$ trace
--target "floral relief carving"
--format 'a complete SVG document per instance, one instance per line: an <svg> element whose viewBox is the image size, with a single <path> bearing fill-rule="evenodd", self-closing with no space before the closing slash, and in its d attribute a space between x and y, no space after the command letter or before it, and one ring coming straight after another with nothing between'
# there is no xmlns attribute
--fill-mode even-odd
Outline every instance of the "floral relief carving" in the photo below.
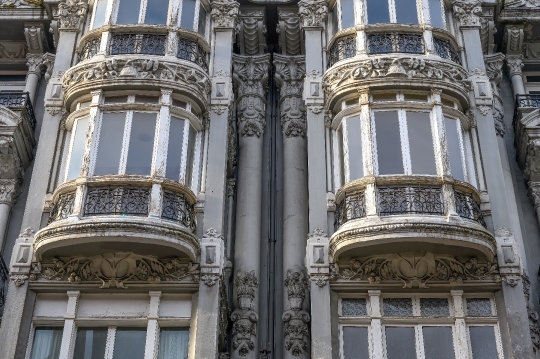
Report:
<svg viewBox="0 0 540 359"><path fill-rule="evenodd" d="M238 18L239 8L240 4L234 0L226 0L222 1L215 1L211 3L212 10L211 13L212 20L214 21L214 27L221 28L231 28L236 29L238 25Z"/></svg>
<svg viewBox="0 0 540 359"><path fill-rule="evenodd" d="M304 137L306 133L306 110L302 97L303 85L303 81L305 74L305 60L304 56L286 56L274 55L275 76L276 82L280 92L280 100L282 129L284 134L287 138L292 137Z"/></svg>
<svg viewBox="0 0 540 359"><path fill-rule="evenodd" d="M282 318L284 322L285 349L289 351L294 356L298 357L308 352L309 331L308 324L310 321L310 314L302 309L303 303L307 291L309 287L309 281L305 269L301 268L288 269L284 283L287 293L290 309L284 312Z"/></svg>
<svg viewBox="0 0 540 359"><path fill-rule="evenodd" d="M29 277L27 275L21 274L12 274L11 273L10 278L14 283L16 287L19 287L23 285Z"/></svg>
<svg viewBox="0 0 540 359"><path fill-rule="evenodd" d="M324 25L327 15L328 11L327 0L300 0L298 4L299 9L298 12L303 27L321 27Z"/></svg>
<svg viewBox="0 0 540 359"><path fill-rule="evenodd" d="M17 197L20 193L18 182L17 180L0 180L0 203L12 205Z"/></svg>
<svg viewBox="0 0 540 359"><path fill-rule="evenodd" d="M238 351L240 356L247 356L250 351L254 350L258 318L257 314L254 310L254 303L256 296L256 292L258 285L258 280L254 271L246 272L237 270L234 282L237 294L237 300L238 308L231 314L231 321L234 322L232 331L233 339L233 349Z"/></svg>
<svg viewBox="0 0 540 359"><path fill-rule="evenodd" d="M84 21L88 8L88 4L84 2L75 0L67 0L66 2L58 4L58 9L56 15L59 20L59 29L71 29L78 30L82 21Z"/></svg>
<svg viewBox="0 0 540 359"><path fill-rule="evenodd" d="M480 19L479 17L482 13L482 7L481 9L482 1L480 0L452 0L454 14L460 21L461 26L480 26Z"/></svg>
<svg viewBox="0 0 540 359"><path fill-rule="evenodd" d="M523 60L523 56L521 55L507 55L506 58L506 62L510 76L518 75L521 76L522 74L522 69L524 65Z"/></svg>

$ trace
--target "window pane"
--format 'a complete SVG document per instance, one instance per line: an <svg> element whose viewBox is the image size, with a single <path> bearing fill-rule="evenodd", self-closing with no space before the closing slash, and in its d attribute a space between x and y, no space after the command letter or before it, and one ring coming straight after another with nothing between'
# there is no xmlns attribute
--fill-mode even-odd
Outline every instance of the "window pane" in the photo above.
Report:
<svg viewBox="0 0 540 359"><path fill-rule="evenodd" d="M101 26L105 23L105 19L106 11L108 0L97 0L95 13L94 15L94 19L92 28L96 28Z"/></svg>
<svg viewBox="0 0 540 359"><path fill-rule="evenodd" d="M81 118L76 121L75 128L75 132L73 136L73 141L71 145L71 154L67 178L68 181L79 177L82 161L84 149L86 141L86 135L89 119L87 118Z"/></svg>
<svg viewBox="0 0 540 359"><path fill-rule="evenodd" d="M344 359L369 359L368 332L366 327L358 327L344 326L343 329L343 349Z"/></svg>
<svg viewBox="0 0 540 359"><path fill-rule="evenodd" d="M435 175L437 174L435 161L435 154L433 146L431 127L431 123L429 113L411 112L407 112L407 119L409 142L411 160L412 174L424 174Z"/></svg>
<svg viewBox="0 0 540 359"><path fill-rule="evenodd" d="M152 161L156 120L157 115L154 113L134 113L133 115L126 168L126 174L150 175Z"/></svg>
<svg viewBox="0 0 540 359"><path fill-rule="evenodd" d="M120 0L120 4L118 6L118 11L116 23L119 24L134 24L138 23L139 16L139 12L141 0Z"/></svg>
<svg viewBox="0 0 540 359"><path fill-rule="evenodd" d="M82 359L103 359L105 354L105 349L107 337L107 328L78 328L77 333L73 358Z"/></svg>
<svg viewBox="0 0 540 359"><path fill-rule="evenodd" d="M181 27L186 29L193 30L194 17L195 11L195 7L196 1L194 0L183 0L182 2L181 17L181 21L180 25Z"/></svg>
<svg viewBox="0 0 540 359"><path fill-rule="evenodd" d="M473 359L497 359L499 358L496 346L494 327L490 326L469 326L471 347L473 356L472 354Z"/></svg>
<svg viewBox="0 0 540 359"><path fill-rule="evenodd" d="M343 298L341 302L342 310L342 316L367 316L367 306L366 299L362 298Z"/></svg>
<svg viewBox="0 0 540 359"><path fill-rule="evenodd" d="M202 36L204 37L206 32L206 27L207 15L206 11L202 5L200 5L199 12L198 29L198 33Z"/></svg>
<svg viewBox="0 0 540 359"><path fill-rule="evenodd" d="M360 118L357 116L345 119L346 124L345 128L348 143L349 163L350 181L351 181L364 177L363 170L362 148L361 135Z"/></svg>
<svg viewBox="0 0 540 359"><path fill-rule="evenodd" d="M397 21L398 23L417 24L418 22L417 9L416 4L416 0L397 0L395 2Z"/></svg>
<svg viewBox="0 0 540 359"><path fill-rule="evenodd" d="M392 174L403 174L404 170L402 158L400 132L399 127L398 112L375 112L376 131L377 149L379 172L380 175Z"/></svg>
<svg viewBox="0 0 540 359"><path fill-rule="evenodd" d="M452 329L451 327L437 327L427 326L422 328L424 340L425 355L425 359L453 359L455 358L453 346Z"/></svg>
<svg viewBox="0 0 540 359"><path fill-rule="evenodd" d="M127 102L127 96L109 96L104 98L104 104L117 103L123 103Z"/></svg>
<svg viewBox="0 0 540 359"><path fill-rule="evenodd" d="M146 9L145 20L145 24L166 24L167 22L168 8L169 0L152 0L148 2Z"/></svg>
<svg viewBox="0 0 540 359"><path fill-rule="evenodd" d="M169 131L168 150L167 155L166 178L176 181L179 181L182 152L183 140L184 120L175 117L171 117Z"/></svg>
<svg viewBox="0 0 540 359"><path fill-rule="evenodd" d="M337 134L338 144L338 151L340 160L339 167L339 175L342 182L343 185L345 180L344 175L344 161L345 161L343 149L344 144L343 139L343 129L342 131L343 126L341 126L338 130L338 136Z"/></svg>
<svg viewBox="0 0 540 359"><path fill-rule="evenodd" d="M118 174L122 145L125 121L125 113L104 113L102 117L102 121L99 140L99 147L97 153L94 171L94 175L105 175Z"/></svg>
<svg viewBox="0 0 540 359"><path fill-rule="evenodd" d="M113 359L143 359L144 355L146 338L146 329L134 328L117 328L115 337Z"/></svg>
<svg viewBox="0 0 540 359"><path fill-rule="evenodd" d="M441 0L429 0L430 13L431 21L432 26L439 28L443 28L444 26L443 21L441 4Z"/></svg>
<svg viewBox="0 0 540 359"><path fill-rule="evenodd" d="M478 317L484 317L493 315L491 302L489 298L466 298L467 316Z"/></svg>
<svg viewBox="0 0 540 359"><path fill-rule="evenodd" d="M385 23L389 23L390 21L388 4L388 0L366 0L367 5L368 17L368 24Z"/></svg>
<svg viewBox="0 0 540 359"><path fill-rule="evenodd" d="M387 359L416 359L415 338L415 332L414 327L385 327L386 339Z"/></svg>
<svg viewBox="0 0 540 359"><path fill-rule="evenodd" d="M188 349L189 333L188 329L170 328L165 328L161 330L159 341L159 352L158 359L183 359L187 358L188 353Z"/></svg>
<svg viewBox="0 0 540 359"><path fill-rule="evenodd" d="M457 120L445 118L445 126L449 159L450 163L451 173L453 177L459 180L464 180L464 174L462 165L461 152L458 134Z"/></svg>
<svg viewBox="0 0 540 359"><path fill-rule="evenodd" d="M448 299L444 298L421 298L420 301L421 312L422 316L450 316L449 308Z"/></svg>
<svg viewBox="0 0 540 359"><path fill-rule="evenodd" d="M32 354L31 359L58 359L59 357L63 328L37 328L35 332L32 349Z"/></svg>
<svg viewBox="0 0 540 359"><path fill-rule="evenodd" d="M191 187L192 185L192 174L193 170L194 156L196 137L196 132L190 124L189 128L189 132L188 151L187 156L186 179L186 186Z"/></svg>
<svg viewBox="0 0 540 359"><path fill-rule="evenodd" d="M354 10L354 1L352 0L341 0L341 12L342 28L344 29L352 27L355 25Z"/></svg>
<svg viewBox="0 0 540 359"><path fill-rule="evenodd" d="M413 316L412 300L411 298L383 298L383 312L385 316Z"/></svg>
<svg viewBox="0 0 540 359"><path fill-rule="evenodd" d="M339 31L338 18L338 7L336 6L335 5L331 12L332 30L332 36L337 32Z"/></svg>
<svg viewBox="0 0 540 359"><path fill-rule="evenodd" d="M137 95L135 98L135 102L142 103L152 103L156 104L159 103L159 97L157 96L151 96Z"/></svg>

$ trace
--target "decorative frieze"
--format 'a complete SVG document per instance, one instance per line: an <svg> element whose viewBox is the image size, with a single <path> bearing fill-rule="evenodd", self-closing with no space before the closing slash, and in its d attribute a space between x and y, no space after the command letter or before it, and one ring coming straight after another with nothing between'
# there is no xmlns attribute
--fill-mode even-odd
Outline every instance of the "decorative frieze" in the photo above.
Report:
<svg viewBox="0 0 540 359"><path fill-rule="evenodd" d="M257 331L258 314L253 310L255 307L255 298L258 285L258 279L254 271L246 272L240 270L236 272L234 283L237 295L237 302L238 308L232 314L230 319L234 322L232 331L233 339L232 345L234 350L238 352L240 356L247 356L249 352L254 350Z"/></svg>
<svg viewBox="0 0 540 359"><path fill-rule="evenodd" d="M239 8L240 4L234 0L224 0L222 1L215 1L211 3L212 10L211 13L212 20L214 21L214 28L230 28L236 30L238 25L238 20Z"/></svg>
<svg viewBox="0 0 540 359"><path fill-rule="evenodd" d="M299 9L298 12L301 20L301 24L303 28L312 27L317 27L322 28L324 24L327 17L328 9L328 4L327 0L300 0L298 4Z"/></svg>
<svg viewBox="0 0 540 359"><path fill-rule="evenodd" d="M453 0L452 3L453 4L454 16L460 20L461 26L466 27L475 27L480 26L480 20L479 16L482 15L482 0Z"/></svg>
<svg viewBox="0 0 540 359"><path fill-rule="evenodd" d="M284 134L287 138L292 137L305 137L306 131L306 110L302 97L305 71L305 60L304 56L286 56L274 55L275 77L278 88L279 86L282 129Z"/></svg>
<svg viewBox="0 0 540 359"><path fill-rule="evenodd" d="M0 8L4 7L9 8L33 8L40 7L42 3L42 1L36 0L0 0Z"/></svg>
<svg viewBox="0 0 540 359"><path fill-rule="evenodd" d="M299 357L308 352L309 332L308 324L310 321L310 316L308 312L302 310L303 304L309 285L308 277L304 269L298 268L288 269L284 283L286 290L290 309L284 312L283 317L284 325L285 349L290 352L293 356Z"/></svg>
<svg viewBox="0 0 540 359"><path fill-rule="evenodd" d="M88 8L88 4L82 1L74 0L67 0L65 2L58 4L58 8L56 14L55 14L58 19L59 29L62 30L79 30L81 23L84 22L87 12Z"/></svg>

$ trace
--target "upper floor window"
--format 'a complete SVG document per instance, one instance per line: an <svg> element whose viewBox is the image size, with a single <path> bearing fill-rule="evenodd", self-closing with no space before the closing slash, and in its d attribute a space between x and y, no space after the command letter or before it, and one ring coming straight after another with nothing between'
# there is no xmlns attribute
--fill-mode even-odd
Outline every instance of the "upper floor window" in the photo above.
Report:
<svg viewBox="0 0 540 359"><path fill-rule="evenodd" d="M364 4L366 11L366 24L388 23L419 24L424 17L422 13L424 6L422 0L358 0L365 1ZM435 27L441 28L445 28L445 9L442 0L428 0L429 12L431 20L431 24Z"/></svg>

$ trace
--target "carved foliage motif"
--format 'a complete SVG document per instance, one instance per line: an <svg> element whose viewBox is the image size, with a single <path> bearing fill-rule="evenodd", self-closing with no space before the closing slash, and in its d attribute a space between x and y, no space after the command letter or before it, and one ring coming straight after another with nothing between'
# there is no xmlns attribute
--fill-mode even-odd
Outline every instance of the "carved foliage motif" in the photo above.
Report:
<svg viewBox="0 0 540 359"><path fill-rule="evenodd" d="M84 19L86 15L88 9L88 5L84 2L75 0L67 0L66 2L58 4L58 9L56 14L59 20L59 29L79 29L80 24Z"/></svg>
<svg viewBox="0 0 540 359"><path fill-rule="evenodd" d="M35 0L0 0L0 7L16 8L27 7L37 7L41 5L43 1Z"/></svg>
<svg viewBox="0 0 540 359"><path fill-rule="evenodd" d="M428 288L427 283L433 281L455 283L461 283L466 280L479 280L499 282L501 280L496 263L492 263L486 260L480 260L476 258L470 258L465 262L457 260L454 256L436 254L428 252L405 252L405 253L382 255L350 260L348 268L341 268L336 264L331 265L332 279L340 279L348 281L366 281L371 284L380 283L384 281L402 281L404 288L411 288L415 287Z"/></svg>
<svg viewBox="0 0 540 359"><path fill-rule="evenodd" d="M523 62L523 56L521 55L510 55L506 57L506 63L509 71L509 75L512 76L517 75L521 76L522 74L522 69L524 65Z"/></svg>
<svg viewBox="0 0 540 359"><path fill-rule="evenodd" d="M164 281L180 281L188 279L196 283L199 279L198 264L183 262L177 258L162 260L152 256L143 256L129 252L110 253L89 257L81 256L67 259L53 258L52 263L38 263L34 265L35 270L31 272L30 280L36 280L41 277L47 280L55 280L59 281L66 280L73 283L77 283L89 281L102 281L100 288L108 288L113 284L118 288L126 288L125 283L129 281L140 281L152 283Z"/></svg>
<svg viewBox="0 0 540 359"><path fill-rule="evenodd" d="M238 350L239 356L245 356L255 348L254 338L256 337L256 329L258 320L258 316L254 310L254 304L255 296L258 284L258 280L254 271L249 272L237 271L235 277L234 283L236 288L238 305L238 309L233 312L230 319L234 322L232 331L233 339L233 349Z"/></svg>
<svg viewBox="0 0 540 359"><path fill-rule="evenodd" d="M298 13L300 17L302 26L305 27L322 27L326 19L328 11L327 0L301 0L298 4L299 9Z"/></svg>
<svg viewBox="0 0 540 359"><path fill-rule="evenodd" d="M282 318L284 322L285 349L289 351L294 356L300 356L308 351L309 332L308 328L308 324L310 320L310 316L306 311L302 310L302 305L307 291L309 287L309 279L304 269L295 268L288 270L284 283L289 301L290 309L284 312Z"/></svg>
<svg viewBox="0 0 540 359"><path fill-rule="evenodd" d="M238 24L238 14L240 5L237 1L233 0L225 0L223 1L216 1L212 2L211 6L212 6L211 16L214 23L214 27L229 28L236 29Z"/></svg>
<svg viewBox="0 0 540 359"><path fill-rule="evenodd" d="M452 0L453 5L454 15L459 19L462 26L480 26L480 21L479 17L482 13L482 7L481 9L482 0Z"/></svg>
<svg viewBox="0 0 540 359"><path fill-rule="evenodd" d="M485 57L486 72L491 84L493 96L493 107L492 111L495 123L496 134L503 137L505 133L503 103L500 94L500 83L502 79L502 67L504 63L504 57L500 53L494 55Z"/></svg>
<svg viewBox="0 0 540 359"><path fill-rule="evenodd" d="M285 137L304 137L306 132L306 109L302 100L303 82L305 74L305 60L303 56L294 57L292 56L284 56L274 55L275 77L280 93L281 115L282 127Z"/></svg>

